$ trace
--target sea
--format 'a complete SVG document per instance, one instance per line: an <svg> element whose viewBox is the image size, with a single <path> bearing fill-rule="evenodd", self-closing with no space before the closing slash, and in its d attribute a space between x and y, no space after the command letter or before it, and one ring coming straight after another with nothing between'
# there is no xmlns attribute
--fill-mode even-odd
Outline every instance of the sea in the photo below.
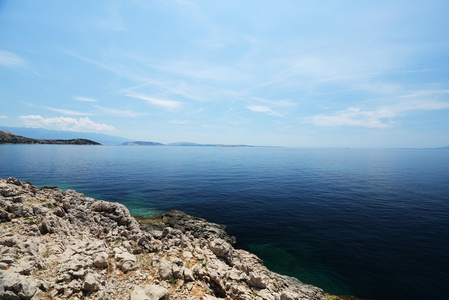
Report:
<svg viewBox="0 0 449 300"><path fill-rule="evenodd" d="M127 206L133 215L150 217L175 209L227 226L227 232L237 237L237 247L248 250L259 256L270 270L297 278L303 282L317 286L329 293L351 295L364 299L449 299L449 150L391 149L347 149L307 148L243 147L108 146L36 145L0 145L0 178L16 177L39 186L47 185L58 186L63 190L72 189L94 198L119 202Z"/></svg>

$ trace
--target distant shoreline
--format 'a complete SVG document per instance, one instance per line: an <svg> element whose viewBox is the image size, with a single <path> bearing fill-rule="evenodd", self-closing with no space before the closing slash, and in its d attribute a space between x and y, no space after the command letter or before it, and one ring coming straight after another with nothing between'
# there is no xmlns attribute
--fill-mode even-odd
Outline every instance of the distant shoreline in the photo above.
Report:
<svg viewBox="0 0 449 300"><path fill-rule="evenodd" d="M99 143L91 140L79 138L66 140L62 139L35 139L22 136L6 131L0 131L0 144L41 144L64 145L102 145Z"/></svg>

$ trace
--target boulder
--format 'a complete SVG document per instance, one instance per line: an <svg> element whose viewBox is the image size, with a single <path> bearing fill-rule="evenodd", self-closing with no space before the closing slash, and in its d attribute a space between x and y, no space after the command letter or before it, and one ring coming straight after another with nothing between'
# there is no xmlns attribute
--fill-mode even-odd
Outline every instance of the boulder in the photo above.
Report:
<svg viewBox="0 0 449 300"><path fill-rule="evenodd" d="M126 273L127 272L135 269L136 268L135 263L136 265L136 257L128 252L123 252L116 255L117 263L117 267Z"/></svg>
<svg viewBox="0 0 449 300"><path fill-rule="evenodd" d="M105 268L108 267L108 254L105 252L98 252L100 253L95 253L92 257L93 262L94 266L101 268Z"/></svg>
<svg viewBox="0 0 449 300"><path fill-rule="evenodd" d="M86 292L89 293L91 293L97 290L99 284L98 281L98 276L94 273L88 273L85 278L82 289Z"/></svg>
<svg viewBox="0 0 449 300"><path fill-rule="evenodd" d="M130 300L150 300L150 299L145 293L144 289L138 286L134 286L133 289L130 294Z"/></svg>
<svg viewBox="0 0 449 300"><path fill-rule="evenodd" d="M31 299L36 292L38 288L38 286L34 281L27 279L29 278L22 277L19 282L13 285L13 287L14 291L18 294L22 293L25 297L25 299Z"/></svg>
<svg viewBox="0 0 449 300"><path fill-rule="evenodd" d="M164 258L161 261L159 268L159 277L162 279L168 280L169 279L173 276L172 269L172 264Z"/></svg>
<svg viewBox="0 0 449 300"><path fill-rule="evenodd" d="M169 298L169 291L165 288L161 286L152 284L153 285L149 285L144 288L145 292L145 293L149 298L151 300L168 300Z"/></svg>

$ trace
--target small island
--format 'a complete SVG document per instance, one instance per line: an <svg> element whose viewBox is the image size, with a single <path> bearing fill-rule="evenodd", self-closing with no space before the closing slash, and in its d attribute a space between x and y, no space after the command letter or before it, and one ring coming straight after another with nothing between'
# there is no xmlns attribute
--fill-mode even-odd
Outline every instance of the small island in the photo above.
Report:
<svg viewBox="0 0 449 300"><path fill-rule="evenodd" d="M22 136L6 131L0 131L0 144L44 144L67 145L101 145L101 144L91 140L79 138L66 140L60 139L37 139L29 138Z"/></svg>

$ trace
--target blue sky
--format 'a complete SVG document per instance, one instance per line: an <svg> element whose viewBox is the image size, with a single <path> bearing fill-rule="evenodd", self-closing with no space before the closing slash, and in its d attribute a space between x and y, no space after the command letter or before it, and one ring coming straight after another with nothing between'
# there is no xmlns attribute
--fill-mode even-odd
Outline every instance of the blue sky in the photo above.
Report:
<svg viewBox="0 0 449 300"><path fill-rule="evenodd" d="M449 146L449 2L432 0L422 1L291 1L175 0L153 1L136 0L118 1L66 1L2 0L0 4L0 125L104 133L128 138L166 143L179 141L305 147L436 147Z"/></svg>

